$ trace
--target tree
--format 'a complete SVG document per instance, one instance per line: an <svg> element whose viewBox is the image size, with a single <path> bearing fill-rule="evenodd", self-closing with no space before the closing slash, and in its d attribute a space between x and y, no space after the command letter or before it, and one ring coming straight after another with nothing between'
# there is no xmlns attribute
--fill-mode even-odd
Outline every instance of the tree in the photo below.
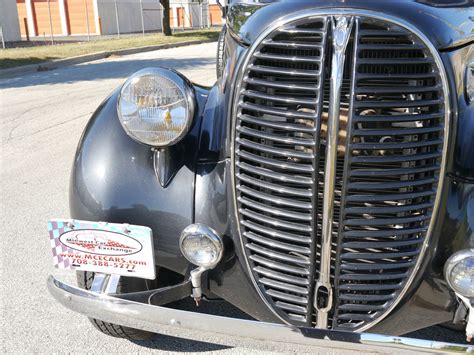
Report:
<svg viewBox="0 0 474 355"><path fill-rule="evenodd" d="M159 0L163 8L163 34L166 36L171 36L172 34L171 28L170 25L170 0Z"/></svg>

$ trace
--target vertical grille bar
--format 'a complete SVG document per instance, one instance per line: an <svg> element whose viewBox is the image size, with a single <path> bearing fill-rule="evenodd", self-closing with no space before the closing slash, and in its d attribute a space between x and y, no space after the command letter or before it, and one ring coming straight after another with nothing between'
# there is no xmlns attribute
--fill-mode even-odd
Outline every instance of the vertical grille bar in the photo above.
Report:
<svg viewBox="0 0 474 355"><path fill-rule="evenodd" d="M316 286L316 291L315 306L317 310L317 328L327 328L328 318L328 313L332 307L333 297L330 272L331 260L333 221L335 189L336 169L338 146L340 111L340 99L343 81L343 77L345 61L345 53L351 33L353 24L353 18L341 17L331 18L332 30L332 45L333 49L331 71L331 80L328 117L327 130L323 206L322 223L321 258L319 273L319 277Z"/></svg>
<svg viewBox="0 0 474 355"><path fill-rule="evenodd" d="M343 242L341 237L343 229L345 214L342 207L346 204L347 188L346 183L349 177L350 159L351 159L349 146L352 136L352 124L354 113L354 102L357 96L353 94L355 90L357 64L358 42L360 26L360 19L356 17L355 22L356 24L354 34L354 38L352 64L352 69L350 87L350 98L348 114L347 128L346 130L347 134L345 144L343 178L340 203L341 205L341 212L339 216L339 225L337 237L336 254L336 260L341 252L342 242ZM335 321L338 315L337 310L340 303L339 300L339 278L336 276L340 274L340 263L336 261L335 266L334 291L335 289L335 306L333 312L333 317Z"/></svg>
<svg viewBox="0 0 474 355"><path fill-rule="evenodd" d="M318 108L318 113L315 117L315 125L316 127L314 152L316 157L313 161L313 192L312 199L313 213L312 224L313 236L312 234L313 242L311 248L310 288L307 318L307 325L312 327L313 323L314 303L310 301L316 299L316 288L311 286L314 285L316 281L317 274L321 261L318 255L318 243L321 243L320 236L318 236L318 225L319 221L318 216L321 212L319 209L319 205L318 201L320 193L319 178L319 167L322 161L321 156L322 155L321 132L323 108L323 104L325 92L324 84L326 79L326 71L328 58L327 54L329 44L327 35L323 37L322 45L324 53L321 64L321 74L317 89L319 97ZM327 33L329 25L329 18L326 18L324 24L324 29Z"/></svg>

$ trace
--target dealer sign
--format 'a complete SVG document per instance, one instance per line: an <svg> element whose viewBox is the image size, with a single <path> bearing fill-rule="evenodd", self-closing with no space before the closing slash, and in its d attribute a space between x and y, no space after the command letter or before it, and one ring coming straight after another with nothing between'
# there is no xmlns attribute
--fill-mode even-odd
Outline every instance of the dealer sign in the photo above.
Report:
<svg viewBox="0 0 474 355"><path fill-rule="evenodd" d="M53 256L54 266L63 269L88 271L149 279L155 279L154 257L151 228L146 227L123 224L56 219L48 222L48 228Z"/></svg>

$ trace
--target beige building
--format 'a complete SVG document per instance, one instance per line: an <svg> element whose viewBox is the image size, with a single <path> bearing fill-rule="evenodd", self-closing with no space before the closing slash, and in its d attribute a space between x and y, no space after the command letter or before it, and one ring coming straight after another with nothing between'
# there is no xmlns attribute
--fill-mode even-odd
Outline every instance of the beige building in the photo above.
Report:
<svg viewBox="0 0 474 355"><path fill-rule="evenodd" d="M54 35L61 36L89 34L93 35L106 34L131 33L145 31L160 31L162 27L162 8L158 0L16 0L17 8L17 14L9 13L8 18L18 18L18 26L23 37L46 36ZM219 8L214 0L171 0L170 9L171 26L175 28L197 28L220 25L222 21ZM2 0L0 1L14 3L15 0Z"/></svg>

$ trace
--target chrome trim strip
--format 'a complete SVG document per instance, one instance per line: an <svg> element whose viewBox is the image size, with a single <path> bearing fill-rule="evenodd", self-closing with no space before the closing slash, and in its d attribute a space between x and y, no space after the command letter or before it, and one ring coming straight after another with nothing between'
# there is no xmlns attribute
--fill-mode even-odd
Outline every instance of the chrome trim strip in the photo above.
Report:
<svg viewBox="0 0 474 355"><path fill-rule="evenodd" d="M52 296L65 307L88 317L112 323L152 332L176 336L177 331L181 331L180 336L193 339L208 339L209 334L220 335L218 342L234 345L237 340L244 342L249 339L277 343L286 346L293 344L318 348L331 349L338 351L358 351L364 354L368 352L389 353L398 350L435 353L444 352L474 352L474 346L468 345L456 344L409 338L366 333L360 334L311 328L301 328L292 326L218 316L179 310L121 299L104 293L97 293L71 286L50 276L47 280L47 287Z"/></svg>
<svg viewBox="0 0 474 355"><path fill-rule="evenodd" d="M239 61L239 67L232 86L234 90L232 108L229 112L229 122L231 122L231 143L230 147L231 159L231 180L234 196L233 200L236 226L243 252L245 250L240 227L237 204L237 197L235 167L235 127L240 104L238 100L246 69L253 54L267 36L279 28L290 22L306 18L310 19L319 16L365 16L392 23L407 29L420 38L432 55L439 70L439 75L442 81L444 97L445 119L444 142L437 193L433 208L432 218L426 236L425 242L418 257L414 270L406 282L405 286L389 308L377 319L356 330L356 332L362 332L379 323L389 315L405 295L412 283L416 275L428 247L438 211L444 184L450 133L450 121L452 113L449 100L450 92L445 68L441 57L436 48L428 38L417 28L410 23L397 17L368 10L345 8L347 9L320 9L300 11L280 18L262 32ZM251 267L248 258L244 258L250 278L257 292L270 311L278 317L282 322L287 323L273 308L262 293L258 284L253 276Z"/></svg>
<svg viewBox="0 0 474 355"><path fill-rule="evenodd" d="M350 91L352 94L349 101L349 109L346 133L344 162L343 175L343 185L341 191L340 205L344 206L346 201L347 189L345 185L348 180L348 175L350 163L350 157L351 153L349 146L352 139L352 123L354 115L354 104L356 95L355 93L356 81L357 59L358 43L358 39L360 28L360 19L356 17L355 20L355 25L352 64L352 70L350 82ZM341 241L340 235L341 236L343 229L343 223L344 213L340 213L338 242ZM337 320L338 313L337 308L339 302L337 301L338 293L336 290L335 295L336 301L334 306L333 319ZM336 265L335 275L339 273L340 264ZM339 252L340 246L338 243L336 253L336 259ZM338 281L335 280L334 288L336 288Z"/></svg>
<svg viewBox="0 0 474 355"><path fill-rule="evenodd" d="M333 34L332 42L333 50L331 65L331 76L327 134L326 154L324 176L323 208L322 219L321 254L319 278L316 284L316 290L314 300L314 306L317 311L317 319L316 328L326 329L328 324L328 312L331 310L333 302L333 289L330 280L333 222L335 196L336 170L339 129L340 109L340 99L342 87L346 50L352 30L354 18L352 17L339 16L331 19L331 26ZM328 292L327 303L323 308L317 306L318 292L322 287Z"/></svg>

